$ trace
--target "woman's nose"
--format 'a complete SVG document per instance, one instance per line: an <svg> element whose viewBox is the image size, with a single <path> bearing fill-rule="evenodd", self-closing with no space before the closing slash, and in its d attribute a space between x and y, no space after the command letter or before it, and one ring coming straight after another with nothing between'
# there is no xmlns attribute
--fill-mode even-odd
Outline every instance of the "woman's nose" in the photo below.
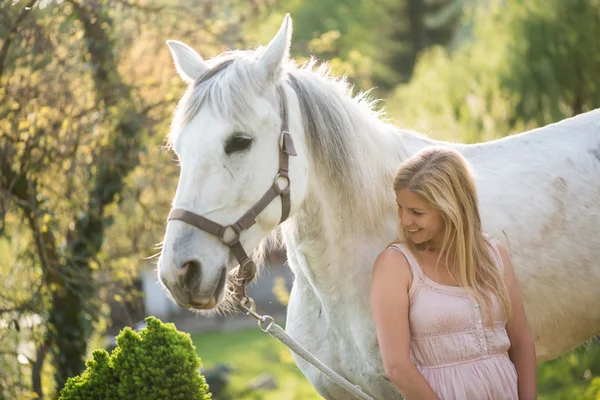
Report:
<svg viewBox="0 0 600 400"><path fill-rule="evenodd" d="M408 216L404 213L403 212L400 216L400 220L402 225L406 227L411 225L412 222Z"/></svg>

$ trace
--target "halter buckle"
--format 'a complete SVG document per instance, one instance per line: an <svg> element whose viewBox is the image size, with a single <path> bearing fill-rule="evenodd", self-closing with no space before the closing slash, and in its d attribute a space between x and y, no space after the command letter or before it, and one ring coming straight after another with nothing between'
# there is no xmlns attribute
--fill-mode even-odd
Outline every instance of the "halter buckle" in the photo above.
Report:
<svg viewBox="0 0 600 400"><path fill-rule="evenodd" d="M294 144L293 140L290 133L289 132L285 130L281 132L280 139L280 148L283 152L289 156L295 156L297 155Z"/></svg>

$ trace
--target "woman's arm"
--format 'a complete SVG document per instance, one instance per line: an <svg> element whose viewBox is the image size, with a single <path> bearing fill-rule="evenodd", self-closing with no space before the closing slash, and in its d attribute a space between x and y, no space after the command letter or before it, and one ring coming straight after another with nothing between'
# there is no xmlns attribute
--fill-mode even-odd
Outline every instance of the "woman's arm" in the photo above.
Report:
<svg viewBox="0 0 600 400"><path fill-rule="evenodd" d="M378 256L374 264L370 294L371 308L386 376L396 387L406 400L428 399L438 399L438 397L420 372L414 365L410 359L410 333L408 313L409 305L408 293L412 277L408 263L403 254L393 249L387 249Z"/></svg>
<svg viewBox="0 0 600 400"><path fill-rule="evenodd" d="M525 311L512 264L507 250L502 244L497 241L496 242L504 267L504 273L508 289L512 310L512 314L507 324L507 332L511 343L508 354L516 368L518 380L518 392L520 400L535 400L537 392L537 365L534 342L527 321Z"/></svg>

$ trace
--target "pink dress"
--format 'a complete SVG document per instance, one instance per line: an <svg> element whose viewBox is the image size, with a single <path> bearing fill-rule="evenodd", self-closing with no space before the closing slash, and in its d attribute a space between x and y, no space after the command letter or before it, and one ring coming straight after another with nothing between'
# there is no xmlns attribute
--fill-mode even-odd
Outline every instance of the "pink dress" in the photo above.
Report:
<svg viewBox="0 0 600 400"><path fill-rule="evenodd" d="M392 247L404 254L412 271L413 280L409 293L409 317L411 332L411 359L433 389L442 400L518 400L516 369L506 353L511 345L506 330L506 322L496 299L494 303L495 332L491 326L485 326L484 316L479 306L466 289L459 287L440 285L426 276L415 257L402 244L393 244ZM502 270L502 263L494 244L493 258Z"/></svg>

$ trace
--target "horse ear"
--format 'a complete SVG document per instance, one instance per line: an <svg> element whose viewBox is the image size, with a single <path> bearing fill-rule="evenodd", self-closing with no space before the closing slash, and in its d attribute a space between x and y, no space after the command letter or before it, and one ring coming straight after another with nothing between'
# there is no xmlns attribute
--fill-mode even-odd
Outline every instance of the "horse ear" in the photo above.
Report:
<svg viewBox="0 0 600 400"><path fill-rule="evenodd" d="M179 41L173 40L167 40L166 42L171 52L175 65L175 67L181 78L188 84L192 83L202 74L209 69L200 55L191 47Z"/></svg>
<svg viewBox="0 0 600 400"><path fill-rule="evenodd" d="M287 13L278 32L262 53L258 62L266 77L270 81L279 78L285 64L289 59L292 31L292 21L290 15Z"/></svg>

